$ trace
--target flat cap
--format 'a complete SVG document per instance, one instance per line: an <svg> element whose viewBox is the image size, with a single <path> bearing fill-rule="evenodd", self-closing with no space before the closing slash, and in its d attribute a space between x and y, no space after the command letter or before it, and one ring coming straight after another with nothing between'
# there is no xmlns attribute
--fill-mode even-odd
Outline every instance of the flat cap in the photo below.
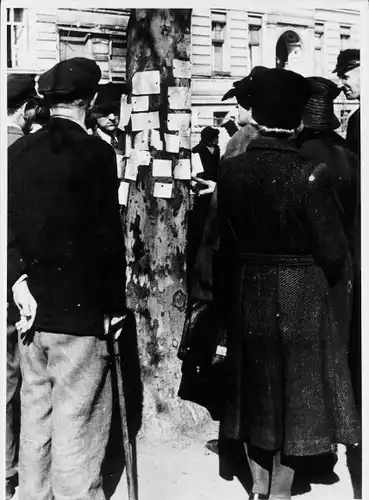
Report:
<svg viewBox="0 0 369 500"><path fill-rule="evenodd" d="M343 76L343 74L359 66L360 66L360 49L347 49L340 52L337 59L337 63L333 73L337 73L338 77Z"/></svg>
<svg viewBox="0 0 369 500"><path fill-rule="evenodd" d="M35 79L34 75L28 74L9 74L7 78L7 101L8 107L14 107L21 106L25 101L31 98L37 97L37 93L35 89Z"/></svg>
<svg viewBox="0 0 369 500"><path fill-rule="evenodd" d="M97 90L98 84L101 77L101 71L96 62L91 59L80 57L63 60L41 75L38 82L38 92L46 98L51 99L55 102L62 102L65 100L69 101L80 98L87 98Z"/></svg>

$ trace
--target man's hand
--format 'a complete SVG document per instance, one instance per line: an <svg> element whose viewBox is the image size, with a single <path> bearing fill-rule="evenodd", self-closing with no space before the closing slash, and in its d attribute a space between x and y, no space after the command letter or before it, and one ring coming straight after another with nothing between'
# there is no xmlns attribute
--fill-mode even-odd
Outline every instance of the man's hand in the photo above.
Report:
<svg viewBox="0 0 369 500"><path fill-rule="evenodd" d="M28 287L27 279L23 279L23 280L16 283L13 287L13 295L14 301L18 308L20 312L20 321L16 323L16 327L19 332L23 334L30 330L33 325L36 315L37 308L37 304Z"/></svg>
<svg viewBox="0 0 369 500"><path fill-rule="evenodd" d="M198 183L208 186L203 189L198 190L198 196L201 196L207 194L212 194L214 191L216 186L216 182L211 180L206 180L199 177L193 176L192 175L192 179Z"/></svg>
<svg viewBox="0 0 369 500"><path fill-rule="evenodd" d="M122 332L123 320L125 319L126 315L118 316L112 316L106 315L104 319L104 332L107 336L110 332L114 333L114 340L118 340Z"/></svg>

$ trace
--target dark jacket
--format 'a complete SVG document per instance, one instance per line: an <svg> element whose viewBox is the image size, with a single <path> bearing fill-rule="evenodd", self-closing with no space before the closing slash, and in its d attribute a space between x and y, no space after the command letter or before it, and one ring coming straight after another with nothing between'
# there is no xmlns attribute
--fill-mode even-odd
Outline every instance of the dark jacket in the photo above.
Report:
<svg viewBox="0 0 369 500"><path fill-rule="evenodd" d="M34 328L45 331L81 335L100 335L103 331L103 317L105 313L120 314L125 310L125 255L117 192L118 186L115 155L113 149L102 141L87 134L84 129L72 121L65 119L52 119L46 127L17 141L8 150L9 161L8 282L10 287L22 273L27 272L30 290L38 304Z"/></svg>
<svg viewBox="0 0 369 500"><path fill-rule="evenodd" d="M358 108L350 117L348 121L347 132L346 138L348 143L349 148L360 160L360 142L361 144L360 137L360 108Z"/></svg>
<svg viewBox="0 0 369 500"><path fill-rule="evenodd" d="M192 153L198 153L201 159L202 164L204 172L197 176L207 180L211 180L216 181L217 179L220 160L220 150L218 146L214 146L214 153L211 153L207 146L200 142L199 144L192 149Z"/></svg>
<svg viewBox="0 0 369 500"><path fill-rule="evenodd" d="M241 440L269 451L280 449L287 455L300 456L330 452L332 442L353 443L358 439L359 430L345 352L339 337L329 298L329 284L335 283L339 277L347 255L348 245L331 192L328 168L325 164L303 159L296 148L287 139L260 136L250 143L245 153L222 162L218 187L218 204L222 226L220 248L223 253L223 301L227 320L228 374L227 400L221 426L227 437Z"/></svg>

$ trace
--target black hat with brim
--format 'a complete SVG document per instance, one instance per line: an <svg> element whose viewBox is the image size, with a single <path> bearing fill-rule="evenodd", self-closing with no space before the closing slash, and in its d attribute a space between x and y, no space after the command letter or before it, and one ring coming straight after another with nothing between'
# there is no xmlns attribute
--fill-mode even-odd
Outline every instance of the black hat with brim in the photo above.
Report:
<svg viewBox="0 0 369 500"><path fill-rule="evenodd" d="M101 71L96 62L91 59L80 57L63 60L41 75L38 81L38 92L48 100L55 102L69 102L78 99L92 97L96 91L98 83L101 78Z"/></svg>
<svg viewBox="0 0 369 500"><path fill-rule="evenodd" d="M337 73L338 77L342 76L346 73L360 66L360 49L345 49L347 50L341 51L337 59L337 63L333 73Z"/></svg>
<svg viewBox="0 0 369 500"><path fill-rule="evenodd" d="M219 136L219 130L210 126L206 126L201 132L200 134L201 136L201 141L205 144L207 143L214 138Z"/></svg>
<svg viewBox="0 0 369 500"><path fill-rule="evenodd" d="M121 96L128 93L128 87L126 84L109 82L110 83L99 85L98 90L98 94L92 110L91 111L91 115L97 118L97 117L106 116L112 113L119 115L120 111Z"/></svg>

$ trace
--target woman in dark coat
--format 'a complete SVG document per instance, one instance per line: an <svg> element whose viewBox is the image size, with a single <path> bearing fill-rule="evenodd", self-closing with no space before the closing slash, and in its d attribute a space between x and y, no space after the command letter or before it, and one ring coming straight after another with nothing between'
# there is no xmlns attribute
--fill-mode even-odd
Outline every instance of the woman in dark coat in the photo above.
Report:
<svg viewBox="0 0 369 500"><path fill-rule="evenodd" d="M358 161L354 154L350 151L346 140L334 131L341 125L334 113L333 102L342 90L332 81L321 77L306 78L310 85L312 94L304 110L303 119L304 127L298 138L297 142L302 155L317 161L323 161L328 167L332 188L333 195L336 201L342 225L349 244L349 252L341 277L331 291L335 315L342 341L348 346L352 312L352 300L353 278L352 257L354 253L355 240L354 236L358 221L358 197L359 193L358 172Z"/></svg>
<svg viewBox="0 0 369 500"><path fill-rule="evenodd" d="M301 122L302 112L309 95L309 85L303 77L290 71L256 67L245 84L237 86L227 97L246 95L251 104L253 118L258 123L260 135L249 144L247 151L222 163L218 183L218 207L222 222L220 250L223 256L223 271L227 281L224 297L228 328L228 395L220 425L223 436L246 443L254 484L251 498L289 499L297 458L330 452L333 443L353 444L359 441L359 428L344 348L338 333L330 299L330 288L339 278L347 256L348 245L330 187L329 171L324 163L301 158L298 150L289 139Z"/></svg>

